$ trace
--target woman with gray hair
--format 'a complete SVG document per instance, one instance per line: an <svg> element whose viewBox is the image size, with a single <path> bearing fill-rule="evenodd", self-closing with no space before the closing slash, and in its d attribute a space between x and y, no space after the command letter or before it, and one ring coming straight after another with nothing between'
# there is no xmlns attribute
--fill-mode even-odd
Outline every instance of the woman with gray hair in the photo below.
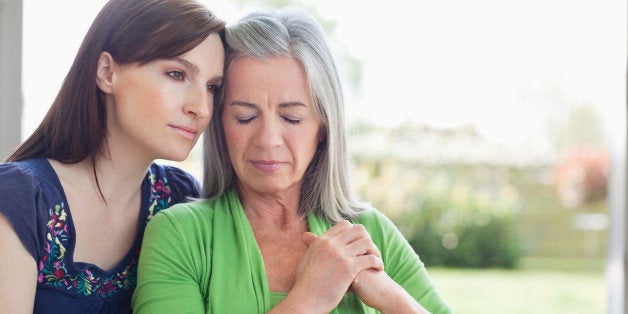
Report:
<svg viewBox="0 0 628 314"><path fill-rule="evenodd" d="M225 89L205 136L204 200L175 206L155 216L147 229L140 259L138 285L133 301L134 310L139 313L179 312L186 309L192 312L244 313L286 312L295 313L364 312L447 313L451 312L431 284L422 262L390 220L377 210L358 201L351 190L342 91L334 61L322 30L312 17L303 11L284 10L252 13L226 29L227 52Z"/></svg>

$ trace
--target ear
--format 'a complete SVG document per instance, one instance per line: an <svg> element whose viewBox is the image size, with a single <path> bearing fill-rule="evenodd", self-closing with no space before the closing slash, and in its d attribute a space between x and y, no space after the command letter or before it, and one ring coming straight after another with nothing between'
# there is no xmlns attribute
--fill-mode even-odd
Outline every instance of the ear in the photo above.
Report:
<svg viewBox="0 0 628 314"><path fill-rule="evenodd" d="M113 93L114 73L116 67L116 63L110 53L103 51L99 57L97 68L96 76L96 80L97 84L101 91L107 94Z"/></svg>

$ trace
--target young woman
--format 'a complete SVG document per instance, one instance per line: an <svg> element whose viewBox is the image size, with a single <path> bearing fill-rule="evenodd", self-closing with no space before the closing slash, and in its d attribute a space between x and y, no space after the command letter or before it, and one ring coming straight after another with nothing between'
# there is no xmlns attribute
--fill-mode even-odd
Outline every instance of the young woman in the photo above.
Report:
<svg viewBox="0 0 628 314"><path fill-rule="evenodd" d="M199 195L199 184L191 175L177 168L155 164L154 159L184 160L211 120L214 98L222 86L224 58L223 33L225 23L202 5L192 0L111 0L101 10L89 30L59 93L46 116L35 132L0 167L0 303L1 313L131 313L130 300L136 284L136 273L141 241L146 224L157 212L174 204Z"/></svg>

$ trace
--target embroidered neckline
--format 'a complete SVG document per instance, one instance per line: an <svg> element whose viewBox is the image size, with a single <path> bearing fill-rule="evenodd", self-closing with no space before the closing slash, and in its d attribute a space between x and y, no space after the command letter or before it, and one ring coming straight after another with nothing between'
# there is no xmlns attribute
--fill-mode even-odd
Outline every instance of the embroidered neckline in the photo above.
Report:
<svg viewBox="0 0 628 314"><path fill-rule="evenodd" d="M38 283L73 291L78 295L89 296L110 297L122 291L133 291L137 281L137 265L140 251L139 246L134 245L134 251L125 267L121 270L105 274L96 274L89 269L93 267L69 267L69 261L66 255L67 249L70 245L69 230L69 216L64 201L48 210L49 221L46 225L46 239L44 254L38 263ZM157 212L170 206L172 201L170 194L171 190L166 177L157 179L155 174L150 168L146 177L149 181L148 214L145 221L146 224Z"/></svg>

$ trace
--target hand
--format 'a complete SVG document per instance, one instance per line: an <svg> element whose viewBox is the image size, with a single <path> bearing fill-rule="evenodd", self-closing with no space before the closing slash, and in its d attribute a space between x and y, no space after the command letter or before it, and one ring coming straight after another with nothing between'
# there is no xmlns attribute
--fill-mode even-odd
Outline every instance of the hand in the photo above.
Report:
<svg viewBox="0 0 628 314"><path fill-rule="evenodd" d="M384 313L429 313L413 298L400 286L382 270L365 269L358 274L351 286L352 289L365 304Z"/></svg>
<svg viewBox="0 0 628 314"><path fill-rule="evenodd" d="M308 248L298 267L294 286L286 299L297 300L303 307L315 312L329 312L337 306L359 272L367 269L382 270L383 266L379 251L362 225L354 225L347 221L341 221L319 237L309 232L305 233L302 238L303 242Z"/></svg>

